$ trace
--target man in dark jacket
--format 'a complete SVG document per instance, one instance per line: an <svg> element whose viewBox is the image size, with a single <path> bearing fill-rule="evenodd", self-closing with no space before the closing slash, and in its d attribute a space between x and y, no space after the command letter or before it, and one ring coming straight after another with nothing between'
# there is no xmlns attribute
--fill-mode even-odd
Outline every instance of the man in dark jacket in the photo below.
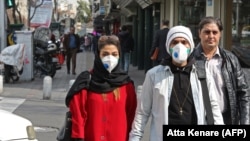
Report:
<svg viewBox="0 0 250 141"><path fill-rule="evenodd" d="M122 54L121 55L121 65L123 70L127 72L128 72L129 68L130 60L130 53L133 51L134 47L134 40L130 33L129 32L128 27L124 25L123 27L122 25L122 29L121 31L118 35L120 41Z"/></svg>
<svg viewBox="0 0 250 141"><path fill-rule="evenodd" d="M243 71L236 56L230 52L223 48L219 47L219 44L221 36L221 32L223 29L221 21L219 19L212 17L206 17L201 20L199 27L199 31L200 43L194 50L193 54L197 63L198 61L202 62L203 66L198 66L198 68L206 68L205 70L213 76L216 83L216 91L219 91L217 96L222 114L223 114L224 122L226 124L250 124L250 98L249 83L248 85Z"/></svg>
<svg viewBox="0 0 250 141"><path fill-rule="evenodd" d="M64 36L64 40L63 45L66 52L66 57L67 57L66 61L67 67L67 73L70 74L70 67L71 65L70 62L72 58L72 74L75 75L76 75L75 68L76 70L76 59L77 53L80 48L80 39L78 35L76 34L75 33L75 29L74 27L70 27L70 32Z"/></svg>
<svg viewBox="0 0 250 141"><path fill-rule="evenodd" d="M150 56L152 56L156 48L160 49L159 50L158 56L157 56L156 60L153 60L154 66L157 65L159 65L163 58L164 59L168 57L170 57L166 51L165 42L166 44L166 39L169 29L169 21L167 20L163 20L161 24L161 29L157 31L156 31L153 41L152 47L150 51Z"/></svg>

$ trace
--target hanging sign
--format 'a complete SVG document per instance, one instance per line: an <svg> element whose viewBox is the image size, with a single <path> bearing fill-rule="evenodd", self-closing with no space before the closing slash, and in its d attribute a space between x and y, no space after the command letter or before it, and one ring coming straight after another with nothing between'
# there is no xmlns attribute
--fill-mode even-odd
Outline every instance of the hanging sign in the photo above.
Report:
<svg viewBox="0 0 250 141"><path fill-rule="evenodd" d="M51 22L52 16L53 7L53 3L52 0L35 0L31 1L30 17L31 16L32 16L34 12L34 15L30 22L30 27L41 27L39 26L49 27ZM41 6L37 7L39 5ZM39 4L43 4L41 5Z"/></svg>

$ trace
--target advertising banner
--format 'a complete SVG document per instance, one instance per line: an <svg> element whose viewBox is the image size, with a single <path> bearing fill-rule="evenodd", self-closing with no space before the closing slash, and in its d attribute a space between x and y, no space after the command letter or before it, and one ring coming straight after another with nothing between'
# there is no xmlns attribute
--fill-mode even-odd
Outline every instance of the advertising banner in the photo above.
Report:
<svg viewBox="0 0 250 141"><path fill-rule="evenodd" d="M34 12L34 15L32 19L31 18L30 26L33 27L41 27L39 26L49 27L51 22L53 9L53 4L52 0L31 0L31 7L30 16L32 16ZM37 6L41 4L42 2L42 5L38 7ZM38 8L35 8L36 7Z"/></svg>

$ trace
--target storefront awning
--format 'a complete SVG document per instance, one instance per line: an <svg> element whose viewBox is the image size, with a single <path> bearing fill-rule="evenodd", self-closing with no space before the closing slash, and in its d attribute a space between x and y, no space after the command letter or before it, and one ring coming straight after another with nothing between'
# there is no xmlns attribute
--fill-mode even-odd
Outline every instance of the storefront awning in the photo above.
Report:
<svg viewBox="0 0 250 141"><path fill-rule="evenodd" d="M117 6L118 4L120 8L124 8L128 5L134 1L135 0L113 0L113 1Z"/></svg>
<svg viewBox="0 0 250 141"><path fill-rule="evenodd" d="M127 6L134 2L134 0L111 0L118 6L119 6L120 11L118 12L121 14L127 17L134 15L135 15L135 11L134 13L130 8L126 7Z"/></svg>
<svg viewBox="0 0 250 141"><path fill-rule="evenodd" d="M121 14L127 17L129 17L133 15L134 15L136 14L129 9L127 8L121 8Z"/></svg>
<svg viewBox="0 0 250 141"><path fill-rule="evenodd" d="M150 0L135 0L143 9L152 4L152 1Z"/></svg>

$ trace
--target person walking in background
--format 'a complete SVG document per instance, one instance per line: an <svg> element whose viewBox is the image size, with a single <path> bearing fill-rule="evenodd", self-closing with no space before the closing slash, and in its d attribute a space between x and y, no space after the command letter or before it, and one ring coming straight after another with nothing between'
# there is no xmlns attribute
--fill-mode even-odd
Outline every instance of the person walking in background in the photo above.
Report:
<svg viewBox="0 0 250 141"><path fill-rule="evenodd" d="M117 36L100 36L98 43L98 49L95 57L93 69L89 71L85 71L80 74L69 91L66 97L66 104L69 108L72 115L72 133L71 137L76 141L98 141L102 140L113 141L127 141L129 132L134 118L137 100L134 83L127 74L122 70L120 68L119 60L121 53L119 40Z"/></svg>
<svg viewBox="0 0 250 141"><path fill-rule="evenodd" d="M66 61L67 69L67 73L70 74L70 71L71 65L70 61L72 61L72 74L75 75L76 75L75 68L76 70L76 61L77 53L80 48L80 39L78 35L76 34L75 33L75 29L74 27L70 27L70 32L64 36L64 41L63 43L64 49L66 52Z"/></svg>
<svg viewBox="0 0 250 141"><path fill-rule="evenodd" d="M121 56L121 65L123 70L128 73L129 69L130 61L130 57L131 53L134 49L134 40L132 36L129 31L127 26L123 25L121 29L121 32L118 33L119 41L120 39L122 53Z"/></svg>
<svg viewBox="0 0 250 141"><path fill-rule="evenodd" d="M208 115L205 107L201 82L196 73L197 69L194 64L194 59L188 56L193 52L194 46L193 38L190 29L184 26L176 26L169 29L165 48L171 57L170 59L164 59L162 63L148 70L142 87L142 91L137 108L135 117L130 135L129 141L140 141L143 135L145 127L150 116L152 117L150 132L150 141L162 141L163 135L163 130L162 132L163 125L203 125L208 124L207 117ZM212 117L214 120L214 124L224 124L222 116L215 92L215 85L213 80L209 73L206 74L206 79L208 90L208 100L210 99L209 103L211 107Z"/></svg>
<svg viewBox="0 0 250 141"><path fill-rule="evenodd" d="M87 34L85 35L84 36L84 47L86 51L91 51L91 46L92 42L91 44L91 39Z"/></svg>
<svg viewBox="0 0 250 141"><path fill-rule="evenodd" d="M98 41L101 35L102 34L96 31L93 33L93 37L92 41L93 39L92 43L93 45L92 46L94 54L96 54L98 49Z"/></svg>
<svg viewBox="0 0 250 141"><path fill-rule="evenodd" d="M221 33L223 29L222 23L219 18L211 17L205 17L200 21L199 26L199 32L200 42L195 49L194 54L196 60L204 62L202 67L206 67L206 71L212 74L214 80L217 82L215 87L218 92L218 98L222 114L223 114L225 124L250 124L250 99L249 84L247 84L246 78L238 60L236 56L229 51L219 46L220 39L221 37Z"/></svg>
<svg viewBox="0 0 250 141"><path fill-rule="evenodd" d="M158 53L156 57L155 58L151 58L152 61L153 61L153 66L159 65L163 58L164 59L168 57L170 57L166 51L165 47L166 39L169 29L169 20L163 20L161 23L161 29L157 31L156 32L153 40L152 47L149 54L150 54L151 57L152 57L155 51L159 52Z"/></svg>

